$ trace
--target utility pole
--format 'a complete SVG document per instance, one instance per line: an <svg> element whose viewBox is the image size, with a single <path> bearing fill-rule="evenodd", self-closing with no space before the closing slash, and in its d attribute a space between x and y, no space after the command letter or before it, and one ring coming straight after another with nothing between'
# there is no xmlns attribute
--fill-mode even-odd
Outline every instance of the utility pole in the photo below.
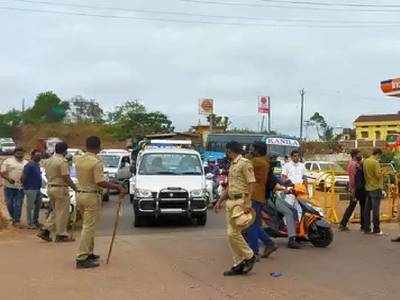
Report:
<svg viewBox="0 0 400 300"><path fill-rule="evenodd" d="M22 106L21 109L22 107L22 112L26 111L25 110L25 98L23 98L22 101Z"/></svg>
<svg viewBox="0 0 400 300"><path fill-rule="evenodd" d="M271 131L271 97L269 97L269 101L268 106L269 104L268 111L268 133L272 132Z"/></svg>
<svg viewBox="0 0 400 300"><path fill-rule="evenodd" d="M301 102L301 110L300 127L300 140L304 139L303 138L303 131L304 115L304 100L305 90L303 89L300 90Z"/></svg>

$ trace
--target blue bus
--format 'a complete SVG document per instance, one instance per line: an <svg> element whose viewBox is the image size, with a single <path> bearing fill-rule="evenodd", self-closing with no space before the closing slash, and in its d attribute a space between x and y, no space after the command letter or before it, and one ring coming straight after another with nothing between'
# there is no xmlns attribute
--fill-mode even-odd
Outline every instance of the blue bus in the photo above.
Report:
<svg viewBox="0 0 400 300"><path fill-rule="evenodd" d="M289 156L292 151L300 148L300 143L296 138L288 136L283 135L253 134L224 133L223 133L217 133L213 134L208 134L206 146L207 151L225 152L226 148L226 144L231 141L236 141L240 143L247 149L252 144L257 141L265 142L267 146L267 151L269 155L273 155L281 157Z"/></svg>

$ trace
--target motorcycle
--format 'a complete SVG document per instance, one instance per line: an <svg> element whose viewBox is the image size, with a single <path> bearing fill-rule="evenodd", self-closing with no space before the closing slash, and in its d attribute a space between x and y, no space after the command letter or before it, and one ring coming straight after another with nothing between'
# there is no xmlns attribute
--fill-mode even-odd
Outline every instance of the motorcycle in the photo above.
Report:
<svg viewBox="0 0 400 300"><path fill-rule="evenodd" d="M300 241L308 241L315 247L327 247L333 242L333 232L330 224L324 217L322 209L311 204L309 202L297 199L301 208L301 214L297 227L297 239ZM274 238L287 238L288 234L287 227L282 214L278 212L274 204L269 203L266 207L261 216L266 226L264 229L268 235Z"/></svg>

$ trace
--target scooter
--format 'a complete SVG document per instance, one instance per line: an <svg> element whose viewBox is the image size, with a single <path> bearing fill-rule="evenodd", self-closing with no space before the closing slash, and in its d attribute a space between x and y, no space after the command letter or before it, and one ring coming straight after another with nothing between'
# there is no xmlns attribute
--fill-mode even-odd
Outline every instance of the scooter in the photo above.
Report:
<svg viewBox="0 0 400 300"><path fill-rule="evenodd" d="M302 210L300 219L297 228L297 239L302 242L307 241L316 247L327 247L333 242L333 232L330 224L324 217L322 209L311 204L309 202L297 199L300 205ZM262 211L261 217L266 225L264 228L265 232L270 236L274 238L288 238L288 233L287 228L282 214L278 212L274 204L269 203L264 211Z"/></svg>

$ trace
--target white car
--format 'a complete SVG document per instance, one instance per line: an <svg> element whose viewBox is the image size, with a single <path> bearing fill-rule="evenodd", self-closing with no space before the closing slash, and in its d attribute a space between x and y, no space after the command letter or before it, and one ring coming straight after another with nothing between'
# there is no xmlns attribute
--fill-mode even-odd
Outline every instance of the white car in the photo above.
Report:
<svg viewBox="0 0 400 300"><path fill-rule="evenodd" d="M84 153L81 149L73 148L69 148L67 151L67 155L69 155L73 157L77 156L78 155L82 155Z"/></svg>
<svg viewBox="0 0 400 300"><path fill-rule="evenodd" d="M336 187L347 187L349 183L349 177L346 171L341 166L334 162L318 161L305 161L306 175L310 182L315 182L318 188L323 189L326 184L329 189L334 183Z"/></svg>
<svg viewBox="0 0 400 300"><path fill-rule="evenodd" d="M104 150L99 153L99 157L101 158L104 164L104 171L107 177L112 180L118 180L117 176L119 171L124 168L129 168L131 161L131 157L130 152L125 150L113 149Z"/></svg>
<svg viewBox="0 0 400 300"><path fill-rule="evenodd" d="M8 155L13 154L14 150L16 149L16 145L13 140L12 138L1 138L0 141L0 154L4 154Z"/></svg>
<svg viewBox="0 0 400 300"><path fill-rule="evenodd" d="M147 220L156 218L162 215L173 215L197 219L198 224L205 226L207 219L208 199L208 195L204 171L200 155L197 151L173 146L176 141L172 142L171 148L164 144L160 147L147 147L138 154L135 174L130 181L130 194L133 205L135 217L135 227L142 226Z"/></svg>

